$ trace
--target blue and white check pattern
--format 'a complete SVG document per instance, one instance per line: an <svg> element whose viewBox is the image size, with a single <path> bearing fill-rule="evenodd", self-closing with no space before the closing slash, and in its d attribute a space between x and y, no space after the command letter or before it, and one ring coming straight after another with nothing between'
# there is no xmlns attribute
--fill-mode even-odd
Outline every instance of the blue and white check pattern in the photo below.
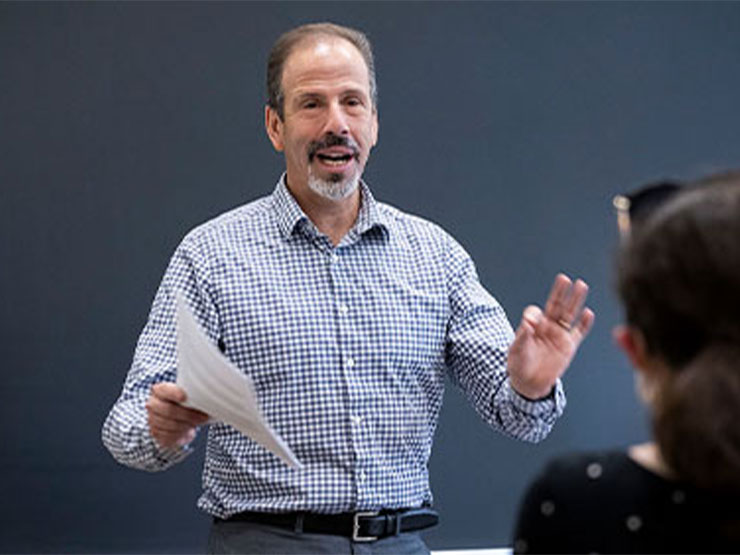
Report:
<svg viewBox="0 0 740 555"><path fill-rule="evenodd" d="M183 291L203 329L233 363L253 378L265 417L306 466L301 470L290 469L271 453L222 422L209 425L201 496L198 506L221 519L244 510L274 512L298 510L323 513L411 507L432 503L427 466L447 375L463 389L482 418L494 428L522 440L538 441L546 436L566 403L560 382L548 400L531 402L512 391L506 372L506 354L514 334L499 303L480 285L473 263L462 247L438 226L375 201L364 182L358 222L336 248L311 224L281 179L272 195L230 211L190 232L177 248L157 293L121 395L103 426L103 441L115 458L123 464L151 471L162 470L184 459L193 448L161 449L149 434L144 405L153 383L176 380L175 290Z"/></svg>

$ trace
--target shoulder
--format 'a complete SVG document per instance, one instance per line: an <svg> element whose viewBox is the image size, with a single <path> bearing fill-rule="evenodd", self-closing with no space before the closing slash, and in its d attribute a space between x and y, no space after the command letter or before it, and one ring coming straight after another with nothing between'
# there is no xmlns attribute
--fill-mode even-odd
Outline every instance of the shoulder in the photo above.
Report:
<svg viewBox="0 0 740 555"><path fill-rule="evenodd" d="M597 490L602 491L615 482L623 482L626 475L632 474L632 465L625 451L619 450L581 452L560 456L550 460L533 482L532 487L542 490L546 490L552 497L569 499L575 496L580 497L591 494Z"/></svg>
<svg viewBox="0 0 740 555"><path fill-rule="evenodd" d="M230 243L242 243L259 238L276 231L271 197L266 196L229 210L193 228L186 234L181 243L181 247L190 250L209 250L214 247Z"/></svg>
<svg viewBox="0 0 740 555"><path fill-rule="evenodd" d="M392 237L397 238L399 242L409 245L413 250L421 252L434 253L441 256L449 262L462 261L469 259L469 255L463 246L446 230L442 226L423 217L403 211L387 203L377 202L377 208L382 220L388 227Z"/></svg>
<svg viewBox="0 0 740 555"><path fill-rule="evenodd" d="M619 513L623 510L614 499L625 480L625 473L630 474L629 461L625 452L614 450L575 453L551 459L535 479L529 485L520 505L514 538L516 552L600 551L600 535L604 532L603 523L618 520L614 513Z"/></svg>
<svg viewBox="0 0 740 555"><path fill-rule="evenodd" d="M693 492L680 483L664 479L633 462L625 451L617 450L571 454L552 459L529 487L521 505L515 535L520 547L517 551L538 552L568 551L573 552L676 552L697 551L707 543L706 524L708 511L700 511Z"/></svg>
<svg viewBox="0 0 740 555"><path fill-rule="evenodd" d="M439 225L431 221L420 216L409 213L389 204L382 202L377 202L377 208L384 221L399 232L409 235L414 235L443 241L452 240L452 236Z"/></svg>
<svg viewBox="0 0 740 555"><path fill-rule="evenodd" d="M578 452L560 456L549 460L543 470L542 475L556 474L578 480L584 479L595 480L612 475L616 472L623 472L625 468L629 466L629 459L625 450L611 450Z"/></svg>

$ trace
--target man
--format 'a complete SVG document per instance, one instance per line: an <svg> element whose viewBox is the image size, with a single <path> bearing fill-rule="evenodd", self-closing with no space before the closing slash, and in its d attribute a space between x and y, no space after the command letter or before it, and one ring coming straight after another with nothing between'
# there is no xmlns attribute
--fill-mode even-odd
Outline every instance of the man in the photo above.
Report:
<svg viewBox="0 0 740 555"><path fill-rule="evenodd" d="M200 508L215 516L208 549L218 552L354 552L361 544L372 553L428 552L417 531L437 521L432 511L427 466L447 373L467 394L482 417L496 429L525 441L544 439L566 403L559 379L593 323L593 312L583 308L587 284L558 275L544 310L528 306L515 337L501 307L480 285L472 261L459 244L437 226L375 201L361 175L379 133L373 56L364 34L328 23L294 28L275 43L268 62L268 104L265 110L266 129L273 146L285 155L286 171L271 195L233 210L191 231L176 250L156 297L122 394L104 424L103 441L118 461L137 468L161 470L184 459L197 432L209 416L182 406L187 395L173 383L176 376L174 294L182 291L209 338L254 381L264 416L304 463L304 469L292 470L263 448L223 423L210 424Z"/></svg>

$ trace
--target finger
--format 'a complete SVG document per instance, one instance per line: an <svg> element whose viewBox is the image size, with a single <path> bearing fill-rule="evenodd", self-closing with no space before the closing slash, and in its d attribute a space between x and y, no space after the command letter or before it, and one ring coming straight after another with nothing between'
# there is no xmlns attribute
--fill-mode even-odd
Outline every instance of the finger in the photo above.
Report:
<svg viewBox="0 0 740 555"><path fill-rule="evenodd" d="M178 403L184 403L187 398L185 391L179 386L170 382L163 382L152 385L151 394L162 400Z"/></svg>
<svg viewBox="0 0 740 555"><path fill-rule="evenodd" d="M525 321L536 327L542 317L542 310L538 306L534 305L529 305L524 309L522 317L522 321Z"/></svg>
<svg viewBox="0 0 740 555"><path fill-rule="evenodd" d="M591 329L595 320L595 315L593 311L588 308L584 308L578 321L574 329L578 337L579 342L583 340L587 336Z"/></svg>
<svg viewBox="0 0 740 555"><path fill-rule="evenodd" d="M196 413L200 419L208 418L207 414L199 410L181 406L188 398L183 388L171 382L161 382L152 386L150 399L154 398L171 406L173 404L181 409L190 413Z"/></svg>
<svg viewBox="0 0 740 555"><path fill-rule="evenodd" d="M563 307L563 313L559 318L566 321L570 324L574 322L580 315L587 297L589 289L588 285L583 280L577 279L570 290L569 295Z"/></svg>
<svg viewBox="0 0 740 555"><path fill-rule="evenodd" d="M157 441L161 445L168 448L177 445L182 446L190 442L195 438L196 430L196 426L190 423L164 418L149 410L148 413L148 422L150 433Z"/></svg>
<svg viewBox="0 0 740 555"><path fill-rule="evenodd" d="M166 421L171 422L175 425L187 427L196 427L204 424L209 420L209 416L201 412L179 407L169 407L147 406L148 414L160 421Z"/></svg>
<svg viewBox="0 0 740 555"><path fill-rule="evenodd" d="M150 430L165 433L176 434L180 435L188 430L197 427L187 422L178 421L162 417L152 413L147 414Z"/></svg>
<svg viewBox="0 0 740 555"><path fill-rule="evenodd" d="M530 320L527 315L527 309L525 309L519 326L516 331L514 339L510 347L509 353L511 357L513 352L516 352L522 348L523 342L526 342L526 337L534 334L537 323Z"/></svg>
<svg viewBox="0 0 740 555"><path fill-rule="evenodd" d="M200 411L182 406L175 402L164 400L152 394L145 404L146 408L149 413L158 417L158 418L165 419L177 422L181 422L190 426L196 426L204 423L209 419L208 415Z"/></svg>
<svg viewBox="0 0 740 555"><path fill-rule="evenodd" d="M547 317L557 321L562 315L572 282L565 274L559 273L556 277L554 281L545 306L545 314Z"/></svg>
<svg viewBox="0 0 740 555"><path fill-rule="evenodd" d="M151 434L156 438L160 439L165 438L177 439L185 434L194 427L181 422L178 422L162 418L155 415L149 414L148 417L148 423Z"/></svg>

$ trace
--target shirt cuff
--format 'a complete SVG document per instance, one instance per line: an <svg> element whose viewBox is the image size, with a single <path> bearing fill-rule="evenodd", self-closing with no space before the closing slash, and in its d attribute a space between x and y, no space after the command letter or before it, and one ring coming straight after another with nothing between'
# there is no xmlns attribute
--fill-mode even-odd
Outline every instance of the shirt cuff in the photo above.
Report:
<svg viewBox="0 0 740 555"><path fill-rule="evenodd" d="M145 448L153 457L156 462L158 467L167 468L182 461L193 451L192 442L183 446L169 447L162 447L151 434L147 429L147 436L145 440Z"/></svg>
<svg viewBox="0 0 740 555"><path fill-rule="evenodd" d="M561 381L558 379L549 394L545 397L535 400L529 399L518 393L511 385L508 379L504 384L505 387L514 407L523 413L536 417L540 417L550 415L557 417L563 413L566 403L566 399Z"/></svg>

